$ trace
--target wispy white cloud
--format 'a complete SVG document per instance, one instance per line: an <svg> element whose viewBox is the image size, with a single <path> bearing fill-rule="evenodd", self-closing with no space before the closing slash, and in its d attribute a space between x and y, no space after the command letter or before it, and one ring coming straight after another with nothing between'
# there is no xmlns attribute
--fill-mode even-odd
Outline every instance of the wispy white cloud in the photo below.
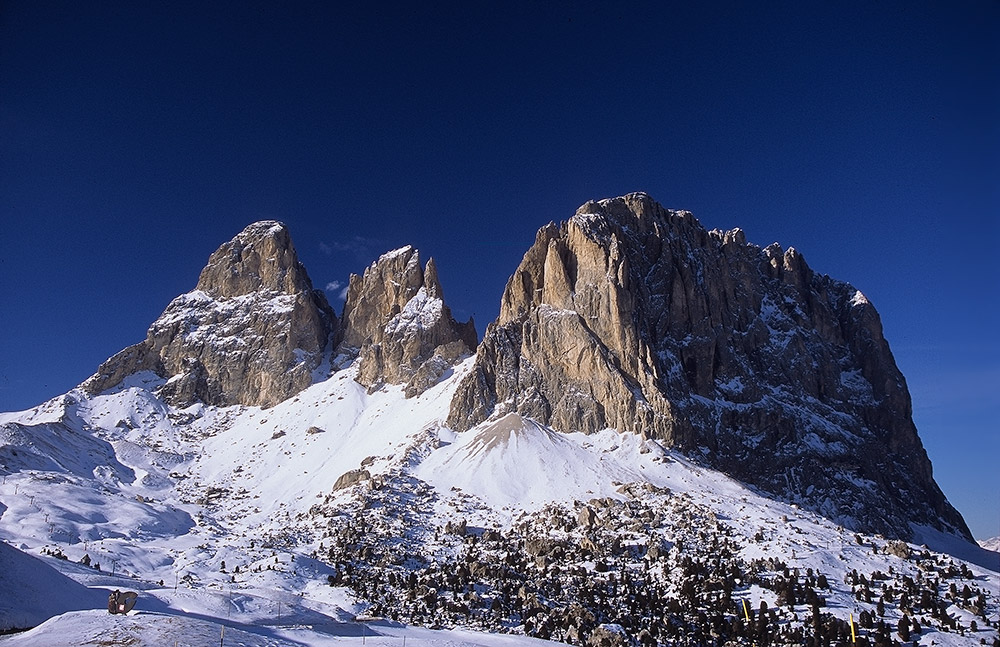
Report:
<svg viewBox="0 0 1000 647"><path fill-rule="evenodd" d="M386 246L385 241L361 236L354 236L345 240L327 242L323 241L319 242L319 250L327 256L333 256L337 254L348 254L361 261L366 263L376 258Z"/></svg>
<svg viewBox="0 0 1000 647"><path fill-rule="evenodd" d="M327 292L337 292L337 298L342 301L346 300L348 288L348 285L341 281L336 280L326 283L325 290Z"/></svg>

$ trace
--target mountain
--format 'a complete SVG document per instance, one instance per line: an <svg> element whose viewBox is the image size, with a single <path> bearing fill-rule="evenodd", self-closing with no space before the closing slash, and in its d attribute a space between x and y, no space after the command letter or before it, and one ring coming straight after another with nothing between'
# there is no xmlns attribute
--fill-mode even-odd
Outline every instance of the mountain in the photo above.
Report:
<svg viewBox="0 0 1000 647"><path fill-rule="evenodd" d="M408 246L383 255L364 272L363 276L351 275L348 287L342 322L341 351L349 356L360 355L359 382L371 389L377 388L383 384L404 384L408 398L418 395L437 382L452 365L474 351L478 341L472 319L463 324L456 323L443 299L443 292L433 258L422 268L419 252Z"/></svg>
<svg viewBox="0 0 1000 647"><path fill-rule="evenodd" d="M314 289L305 269L299 261L286 226L276 221L260 221L249 226L211 255L194 290L174 299L150 327L145 340L126 349L107 360L82 386L91 395L119 386L124 378L141 371L151 371L169 380L162 388L162 396L174 404L186 405L196 401L222 406L233 404L274 406L313 382L312 372L320 366L338 321L322 292Z"/></svg>
<svg viewBox="0 0 1000 647"><path fill-rule="evenodd" d="M255 222L212 255L194 290L173 300L140 343L107 360L82 386L25 412L0 413L0 538L39 558L99 598L111 587L141 591L136 614L123 619L94 611L66 612L10 642L27 646L92 644L104 639L139 645L182 639L202 643L225 636L249 645L322 644L368 635L387 647L400 637L432 642L528 645L529 639L495 636L506 632L594 647L770 642L836 644L856 630L865 641L885 643L891 627L918 619L924 644L972 645L996 636L991 620L1000 609L1000 556L971 544L958 515L938 495L908 415L908 398L871 306L851 287L811 272L798 254L748 245L739 233L707 232L686 212L669 212L642 194L587 204L566 223L544 227L506 288L501 313L477 346L473 324L454 321L433 263L408 246L384 254L351 282L340 318L312 287L283 224ZM1 587L0 608L11 608L16 588ZM420 625L486 633L436 633ZM765 477L787 474L784 488Z"/></svg>
<svg viewBox="0 0 1000 647"><path fill-rule="evenodd" d="M813 271L795 249L748 244L741 231L706 231L689 212L667 210L642 193L584 204L568 222L543 227L505 288L499 320L490 325L477 352L475 368L459 388L447 423L460 431L514 412L560 431L593 433L608 427L641 434L700 457L708 465L783 498L803 504L848 527L909 539L912 523L927 524L973 540L966 524L933 481L931 466L913 424L910 396L883 335L878 313L859 290Z"/></svg>
<svg viewBox="0 0 1000 647"><path fill-rule="evenodd" d="M116 619L100 609L65 614L13 639L18 646L86 645L112 636L121 643L150 646L179 639L202 645L221 636L250 645L327 645L334 639L364 636L388 647L405 635L412 640L525 645L523 639L489 635L514 633L582 644L705 644L710 631L749 646L748 627L758 632L761 603L768 605L762 630L776 641L804 644L814 629L811 593L823 597L817 616L824 633L850 636L851 614L859 637L874 640L882 634L876 609L891 628L905 615L919 619L924 643L972 646L996 634L984 619L1000 611L1000 557L928 527L919 540L942 551L850 531L818 515L772 498L638 434L605 430L592 434L558 432L515 413L463 433L442 425L458 384L474 367L473 357L454 366L455 375L408 399L401 384L370 391L356 380L359 360L273 407L168 405L156 395L166 380L148 372L132 376L116 388L92 397L80 389L24 412L0 414L0 425L51 435L49 446L18 440L5 455L0 497L0 537L34 554L56 552L69 559L41 558L106 599L109 587L141 592L135 615ZM52 454L57 464L7 462L15 454ZM483 630L490 633L421 632L420 626ZM971 598L952 597L951 587L970 587ZM17 587L3 588L0 603L17 595ZM357 615L388 620L355 623ZM88 554L93 566L78 564Z"/></svg>
<svg viewBox="0 0 1000 647"><path fill-rule="evenodd" d="M286 225L273 221L255 222L213 253L202 271L195 289L174 299L150 327L145 340L111 357L81 387L91 395L119 386L126 377L148 370L167 380L159 394L170 403L185 407L196 401L221 406L236 404L270 407L293 396L314 382L314 374L329 375L331 354L348 360L361 355L360 381L373 389L383 383L406 383L409 395L417 395L437 381L454 363L474 350L477 340L473 321L457 324L445 303L433 258L422 268L418 251L409 247L385 254L360 276L351 275L342 321L338 319L321 291L314 289L306 271L298 259Z"/></svg>

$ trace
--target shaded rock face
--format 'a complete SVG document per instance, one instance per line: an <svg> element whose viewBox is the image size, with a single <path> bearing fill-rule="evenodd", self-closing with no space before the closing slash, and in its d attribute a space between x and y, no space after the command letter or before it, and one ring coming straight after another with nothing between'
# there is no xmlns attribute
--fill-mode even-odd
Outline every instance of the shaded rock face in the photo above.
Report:
<svg viewBox="0 0 1000 647"><path fill-rule="evenodd" d="M173 404L186 405L198 400L216 406L239 404L268 407L283 401L312 383L312 372L319 367L332 341L337 319L322 292L315 290L297 255L285 225L271 220L252 224L212 254L193 291L175 298L149 329L145 341L125 349L105 362L82 386L92 394L115 387L127 376L147 369L168 380L159 394Z"/></svg>
<svg viewBox="0 0 1000 647"><path fill-rule="evenodd" d="M422 267L418 250L408 246L385 254L365 270L363 276L351 275L342 321L342 340L339 351L348 355L357 353L360 357L357 381L372 391L384 384L404 384L406 397L416 397L438 382L456 362L472 353L478 341L472 319L463 324L456 322L444 302L442 290L433 258Z"/></svg>
<svg viewBox="0 0 1000 647"><path fill-rule="evenodd" d="M911 522L928 524L972 538L966 526L932 479L931 466L912 422L910 396L883 335L878 314L864 296L850 285L813 272L796 250L748 245L741 231L706 231L689 212L666 210L643 193L623 197L584 204L568 222L543 227L504 290L499 319L489 326L477 351L475 367L455 392L448 423L459 431L514 411L565 432L592 432L609 427L653 437L690 452L703 452L706 462L762 489L799 502L855 528L909 538Z"/></svg>

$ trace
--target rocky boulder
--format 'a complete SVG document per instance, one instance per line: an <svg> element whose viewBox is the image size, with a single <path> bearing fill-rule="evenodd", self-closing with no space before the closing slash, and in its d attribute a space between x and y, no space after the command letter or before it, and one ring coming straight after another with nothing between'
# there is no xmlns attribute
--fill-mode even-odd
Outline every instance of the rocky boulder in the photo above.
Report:
<svg viewBox="0 0 1000 647"><path fill-rule="evenodd" d="M367 470L361 469L349 471L341 475L336 481L332 489L335 491L347 488L362 482L371 480L371 475Z"/></svg>
<svg viewBox="0 0 1000 647"><path fill-rule="evenodd" d="M173 404L185 405L197 400L214 405L242 404L269 407L288 398L312 383L313 375L331 346L337 319L322 292L315 289L297 256L286 226L273 220L253 223L211 255L194 290L174 299L149 329L145 340L128 348L106 361L82 386L91 394L115 387L127 376L146 369L168 379L160 394Z"/></svg>
<svg viewBox="0 0 1000 647"><path fill-rule="evenodd" d="M372 391L384 384L404 384L406 397L416 397L438 382L456 362L472 353L476 346L477 338L473 321L462 324L455 321L443 298L443 293L433 258L422 265L418 251L408 246L383 255L360 276L351 275L342 322L342 340L339 352L359 355L360 359L357 381Z"/></svg>

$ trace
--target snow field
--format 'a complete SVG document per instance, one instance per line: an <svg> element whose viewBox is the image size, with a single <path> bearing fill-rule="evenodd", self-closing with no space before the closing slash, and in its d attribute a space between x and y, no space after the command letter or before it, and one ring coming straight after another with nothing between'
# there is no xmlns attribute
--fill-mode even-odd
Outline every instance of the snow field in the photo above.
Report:
<svg viewBox="0 0 1000 647"><path fill-rule="evenodd" d="M115 391L89 398L77 390L26 412L0 415L0 424L9 423L7 439L19 454L6 456L0 486L0 539L33 555L53 551L69 559L43 559L52 574L29 561L12 570L0 593L0 615L18 627L42 620L8 604L18 584L34 579L42 590L76 591L70 596L27 606L58 615L30 632L0 639L0 645L218 645L224 624L226 645L402 645L526 645L540 642L520 635L441 632L386 623L356 624L352 618L368 609L345 589L327 585L334 568L323 562L328 520L315 510L346 515L357 506L396 501L396 509L420 515L421 528L408 528L397 516L383 520L434 555L454 550L443 539L435 542L433 529L463 521L476 528L509 528L523 516L555 503L574 510L596 499L627 501L634 495L680 501L710 512L741 543L740 557L747 561L777 558L789 567L823 573L830 581L825 611L843 619L876 610L874 604L857 600L845 580L853 569L866 576L876 571L916 577L918 563L888 553L885 539L857 535L817 515L761 495L742 484L639 436L607 430L594 435L560 434L514 414L461 434L444 427L453 390L471 367L471 359L456 367L454 375L417 398L405 399L399 386L368 393L354 381L354 368L345 368L276 407L170 408L152 393L163 381L149 374L133 376ZM1000 591L998 556L926 529L916 529L922 543L967 561L975 585L989 593L994 623ZM135 612L124 618L101 610L112 587L142 592ZM963 635L927 630L919 644L976 645L989 631ZM761 601L776 607L773 590L738 584L735 594L756 609ZM364 470L368 477L339 491L333 488L344 473ZM967 627L974 616L955 604L947 610ZM902 614L890 608L885 619L893 625ZM79 564L86 554L101 570Z"/></svg>

